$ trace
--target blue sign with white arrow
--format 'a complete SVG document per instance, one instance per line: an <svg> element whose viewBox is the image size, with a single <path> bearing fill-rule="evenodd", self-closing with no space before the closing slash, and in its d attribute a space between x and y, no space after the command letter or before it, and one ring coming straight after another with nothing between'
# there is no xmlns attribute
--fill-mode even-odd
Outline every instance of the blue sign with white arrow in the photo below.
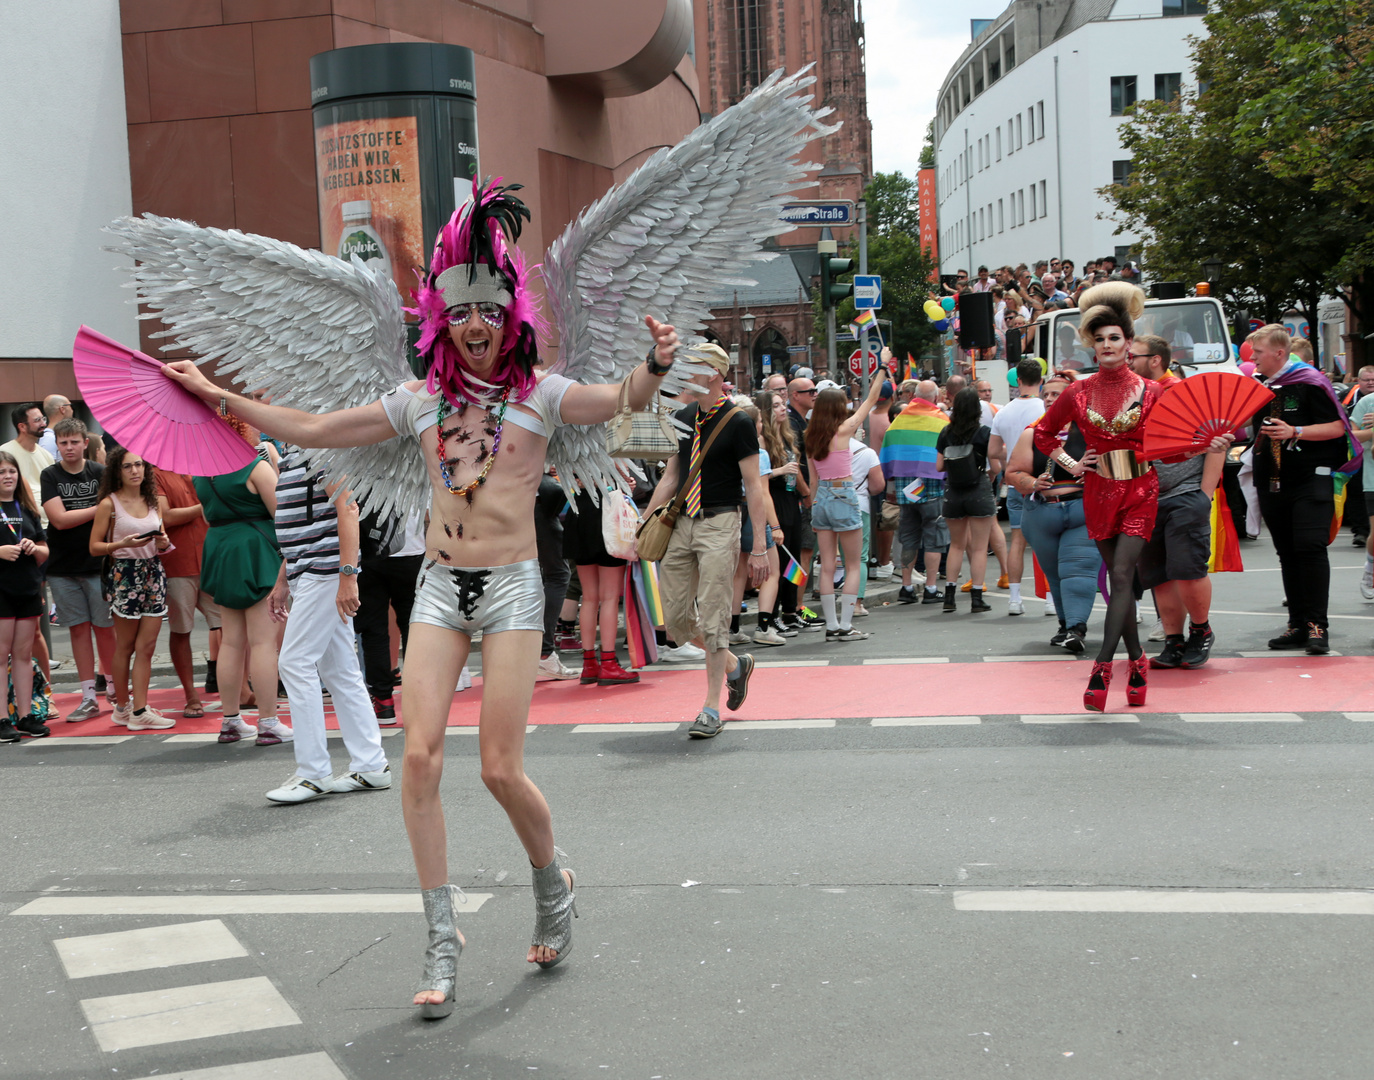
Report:
<svg viewBox="0 0 1374 1080"><path fill-rule="evenodd" d="M856 309L882 309L882 296L881 277L877 275L855 275L854 279L853 298Z"/></svg>

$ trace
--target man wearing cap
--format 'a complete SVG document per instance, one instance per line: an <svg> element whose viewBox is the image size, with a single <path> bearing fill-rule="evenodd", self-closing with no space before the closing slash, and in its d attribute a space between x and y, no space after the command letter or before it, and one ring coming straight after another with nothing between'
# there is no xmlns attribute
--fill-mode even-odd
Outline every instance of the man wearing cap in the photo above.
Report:
<svg viewBox="0 0 1374 1080"><path fill-rule="evenodd" d="M748 559L749 584L757 589L769 576L764 482L759 473L759 447L754 425L746 414L734 408L722 388L731 360L720 347L710 343L695 347L694 354L713 369L710 375L697 374L682 396L695 394L699 401L676 412L676 418L687 433L680 438L679 453L668 461L645 513L678 498L695 462L700 461L699 475L689 486L659 569L666 627L675 642L692 642L706 651L706 697L688 736L699 739L712 738L723 729L720 706L722 688L728 683L727 708L737 711L745 701L755 660L748 653L736 657L728 648L733 603L733 579L740 547L741 503L746 503L755 542Z"/></svg>

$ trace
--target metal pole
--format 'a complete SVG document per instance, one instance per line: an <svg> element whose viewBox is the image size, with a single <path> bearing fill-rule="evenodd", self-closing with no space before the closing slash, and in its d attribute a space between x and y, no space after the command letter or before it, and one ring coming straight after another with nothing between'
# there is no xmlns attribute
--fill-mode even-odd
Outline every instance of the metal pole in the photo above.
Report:
<svg viewBox="0 0 1374 1080"><path fill-rule="evenodd" d="M1057 54L1054 58L1054 109L1056 133L1056 177L1058 193L1058 233L1060 256L1061 260L1065 249L1064 232L1062 155L1060 111L1059 70L1059 57Z"/></svg>
<svg viewBox="0 0 1374 1080"><path fill-rule="evenodd" d="M861 199L857 205L859 236L859 274L865 276L868 272L867 222L866 202ZM869 330L865 326L861 331L860 339L861 357L861 400L867 396L869 385L868 363L869 351ZM867 422L865 419L864 430L864 441L867 436Z"/></svg>
<svg viewBox="0 0 1374 1080"><path fill-rule="evenodd" d="M828 374L833 375L836 368L836 321L835 310L833 306L826 309L827 313L827 356L829 368Z"/></svg>

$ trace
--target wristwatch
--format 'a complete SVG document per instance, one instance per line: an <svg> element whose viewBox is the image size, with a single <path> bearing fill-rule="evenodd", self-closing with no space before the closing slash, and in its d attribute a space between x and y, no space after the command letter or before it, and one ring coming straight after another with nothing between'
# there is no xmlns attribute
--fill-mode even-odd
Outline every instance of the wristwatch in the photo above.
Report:
<svg viewBox="0 0 1374 1080"><path fill-rule="evenodd" d="M360 572L358 567L350 564L342 564L339 569L340 574L344 576L357 576Z"/></svg>

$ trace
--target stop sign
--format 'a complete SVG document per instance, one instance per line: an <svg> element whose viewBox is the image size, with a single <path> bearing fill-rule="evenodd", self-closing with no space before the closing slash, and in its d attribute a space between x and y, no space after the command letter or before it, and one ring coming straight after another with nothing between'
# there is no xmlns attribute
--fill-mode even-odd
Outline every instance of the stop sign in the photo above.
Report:
<svg viewBox="0 0 1374 1080"><path fill-rule="evenodd" d="M863 350L855 350L848 359L848 368L851 374L856 377L862 377ZM877 353L870 351L868 355L868 375L872 376L878 369L879 359Z"/></svg>

